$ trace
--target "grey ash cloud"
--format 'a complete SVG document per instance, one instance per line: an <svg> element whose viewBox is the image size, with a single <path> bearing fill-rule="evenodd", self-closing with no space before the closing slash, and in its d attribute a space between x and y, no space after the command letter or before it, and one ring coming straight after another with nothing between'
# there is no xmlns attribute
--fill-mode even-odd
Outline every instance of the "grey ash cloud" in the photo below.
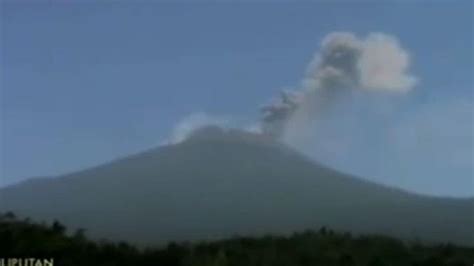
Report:
<svg viewBox="0 0 474 266"><path fill-rule="evenodd" d="M328 34L322 41L319 50L310 62L305 75L300 85L294 91L284 92L276 99L262 108L262 132L274 137L283 138L296 132L304 131L305 125L310 123L311 119L323 114L341 95L351 90L363 90L375 92L405 93L409 91L415 86L417 79L408 72L410 64L410 57L407 51L402 48L398 40L393 36L382 33L371 33L366 38L361 38L352 33L344 32L336 32Z"/></svg>

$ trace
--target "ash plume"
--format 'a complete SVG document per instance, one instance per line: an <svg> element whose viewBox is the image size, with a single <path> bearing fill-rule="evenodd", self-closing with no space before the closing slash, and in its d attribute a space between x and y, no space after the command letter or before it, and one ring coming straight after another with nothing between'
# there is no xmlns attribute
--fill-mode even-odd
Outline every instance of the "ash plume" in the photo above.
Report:
<svg viewBox="0 0 474 266"><path fill-rule="evenodd" d="M336 32L327 35L321 42L320 49L308 66L307 72L300 85L296 90L282 93L279 98L262 108L262 129L265 134L278 138L286 139L305 134L305 128L317 117L322 115L345 93L355 90L363 90L375 92L382 92L403 93L412 89L416 83L416 78L407 72L410 64L410 56L400 45L395 37L381 33L371 33L365 38L359 38L354 33Z"/></svg>
<svg viewBox="0 0 474 266"><path fill-rule="evenodd" d="M174 127L168 140L164 141L162 144L167 145L172 144L176 144L180 143L185 140L197 130L205 127L214 126L225 128L227 128L229 123L228 119L224 117L211 115L204 112L197 112L189 115L185 117Z"/></svg>

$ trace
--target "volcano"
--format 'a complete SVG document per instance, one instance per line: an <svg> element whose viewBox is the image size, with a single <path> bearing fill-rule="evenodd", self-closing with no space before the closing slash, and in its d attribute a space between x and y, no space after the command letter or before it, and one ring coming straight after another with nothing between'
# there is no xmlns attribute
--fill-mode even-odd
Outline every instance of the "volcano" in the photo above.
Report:
<svg viewBox="0 0 474 266"><path fill-rule="evenodd" d="M425 196L373 183L329 168L310 159L281 143L263 135L211 127L207 127L196 131L186 140L178 144L163 146L82 171L52 178L34 179L0 189L0 211L12 211L21 217L28 217L41 221L59 220L69 228L84 228L89 236L97 239L122 240L148 245L162 244L171 241L188 241L216 239L238 235L284 234L307 229L317 229L323 226L353 233L374 233L424 241L447 242L474 245L474 199L460 199Z"/></svg>

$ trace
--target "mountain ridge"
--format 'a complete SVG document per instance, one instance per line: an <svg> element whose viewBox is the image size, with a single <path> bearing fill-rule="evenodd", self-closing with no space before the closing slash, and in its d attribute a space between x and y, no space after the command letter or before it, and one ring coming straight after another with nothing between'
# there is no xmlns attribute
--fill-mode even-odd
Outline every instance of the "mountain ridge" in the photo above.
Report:
<svg viewBox="0 0 474 266"><path fill-rule="evenodd" d="M194 133L181 143L163 146L61 177L0 189L0 210L11 210L18 214L46 220L59 219L65 222L68 227L82 227L90 231L92 237L125 240L139 243L154 244L169 241L213 239L239 234L248 235L271 233L282 233L319 227L325 225L336 229L352 231L356 233L384 233L405 238L418 238L428 241L444 241L473 244L473 219L474 200L424 196L377 184L339 172L313 161L283 144L259 135L239 131L209 128Z"/></svg>

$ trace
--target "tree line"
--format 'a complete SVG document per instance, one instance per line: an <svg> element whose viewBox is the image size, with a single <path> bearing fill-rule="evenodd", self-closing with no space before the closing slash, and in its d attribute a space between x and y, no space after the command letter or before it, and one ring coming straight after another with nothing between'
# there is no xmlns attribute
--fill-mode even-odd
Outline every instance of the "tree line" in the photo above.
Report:
<svg viewBox="0 0 474 266"><path fill-rule="evenodd" d="M463 247L447 243L443 244L423 244L417 241L405 242L394 238L378 235L353 236L349 233L335 232L324 227L317 231L310 230L286 236L238 237L207 242L185 243L170 243L165 246L153 248L139 248L126 242L94 241L87 238L84 230L80 229L72 233L67 233L67 228L57 220L50 224L33 222L29 219L20 219L10 212L0 214L0 258L16 257L53 257L56 265L77 266L81 265L120 266L152 266L295 266L354 266L358 265L377 266L469 266L474 264L474 247Z"/></svg>

